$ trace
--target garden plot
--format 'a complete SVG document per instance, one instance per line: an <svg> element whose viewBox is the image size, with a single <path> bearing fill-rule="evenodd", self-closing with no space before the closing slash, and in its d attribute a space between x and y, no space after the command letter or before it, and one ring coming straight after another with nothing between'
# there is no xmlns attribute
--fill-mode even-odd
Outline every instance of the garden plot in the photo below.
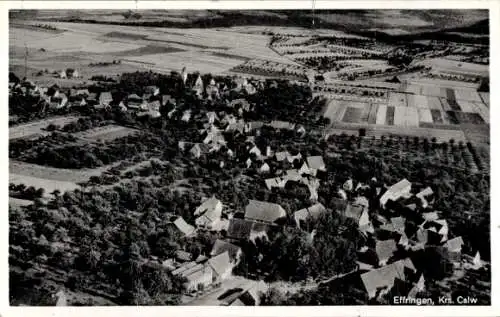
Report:
<svg viewBox="0 0 500 317"><path fill-rule="evenodd" d="M395 124L395 107L389 106L387 106L386 112L385 123L386 125L390 125L391 126Z"/></svg>
<svg viewBox="0 0 500 317"><path fill-rule="evenodd" d="M463 112L476 112L476 108L473 102L465 100L457 100L457 102Z"/></svg>
<svg viewBox="0 0 500 317"><path fill-rule="evenodd" d="M94 141L99 140L104 141L108 141L127 136L138 132L138 130L126 127L114 125L107 125L109 126L98 127L72 134L76 137Z"/></svg>
<svg viewBox="0 0 500 317"><path fill-rule="evenodd" d="M405 93L390 92L389 95L389 101L388 105L394 107L404 107L408 106L408 99L413 96L412 95L404 94Z"/></svg>
<svg viewBox="0 0 500 317"><path fill-rule="evenodd" d="M479 94L481 98L485 105L489 108L490 102L490 93L488 92L481 92L477 93Z"/></svg>
<svg viewBox="0 0 500 317"><path fill-rule="evenodd" d="M419 122L431 123L435 123L434 122L430 109L425 109L419 108L418 111L418 116Z"/></svg>
<svg viewBox="0 0 500 317"><path fill-rule="evenodd" d="M486 123L490 123L490 113L489 109L484 103L480 102L474 102L473 104L475 108L475 112L479 114L483 119Z"/></svg>
<svg viewBox="0 0 500 317"><path fill-rule="evenodd" d="M440 111L443 110L442 104L439 98L437 97L429 97L428 95L427 100L427 105L429 109L438 110Z"/></svg>
<svg viewBox="0 0 500 317"><path fill-rule="evenodd" d="M445 123L444 118L444 117L441 111L436 109L432 109L430 110L431 114L433 123L441 124Z"/></svg>
<svg viewBox="0 0 500 317"><path fill-rule="evenodd" d="M406 124L406 111L407 107L394 107L394 122L393 124L397 126L405 126Z"/></svg>
<svg viewBox="0 0 500 317"><path fill-rule="evenodd" d="M376 115L376 122L374 122L378 125L381 125L386 124L387 107L388 106L384 104L380 104Z"/></svg>
<svg viewBox="0 0 500 317"><path fill-rule="evenodd" d="M428 107L429 109L427 96L421 95L408 95L408 107L413 108L417 108L428 109Z"/></svg>
<svg viewBox="0 0 500 317"><path fill-rule="evenodd" d="M37 135L49 135L50 132L42 130L51 124L61 126L65 125L71 122L77 121L81 117L73 116L68 116L66 117L57 117L28 123L15 126L9 128L9 139L11 140L19 138L24 138Z"/></svg>
<svg viewBox="0 0 500 317"><path fill-rule="evenodd" d="M348 103L347 101L335 99L332 99L328 104L326 108L326 110L323 116L330 119L331 122L341 121L341 120L344 116Z"/></svg>
<svg viewBox="0 0 500 317"><path fill-rule="evenodd" d="M370 124L375 124L377 121L378 112L380 104L375 103L371 103L373 104L370 104L370 108L368 113L367 122Z"/></svg>
<svg viewBox="0 0 500 317"><path fill-rule="evenodd" d="M480 102L482 101L480 96L479 95L476 90L470 89L454 89L454 94L455 92L456 99L463 100L478 102Z"/></svg>

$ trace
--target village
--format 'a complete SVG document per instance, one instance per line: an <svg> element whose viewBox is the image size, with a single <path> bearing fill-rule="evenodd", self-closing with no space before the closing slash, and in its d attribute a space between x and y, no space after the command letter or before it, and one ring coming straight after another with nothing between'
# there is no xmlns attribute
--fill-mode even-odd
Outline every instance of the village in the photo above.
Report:
<svg viewBox="0 0 500 317"><path fill-rule="evenodd" d="M230 306L338 304L393 304L398 296L417 299L447 295L455 297L468 287L484 300L489 291L490 253L486 226L489 222L489 82L488 60L444 59L450 55L467 55L463 48L483 51L485 46L428 42L419 44L428 49L422 53L411 44L404 50L395 45L340 36L336 39L273 34L269 48L294 63L284 68L283 60L254 58L217 73L202 72L188 64L177 64L171 72L150 70L91 76L74 65L30 76L9 72L9 196L11 272L22 286L37 280L36 292L23 298L26 289L19 286L17 305L39 300L50 305L217 305ZM333 70L315 66L317 57L337 60ZM381 58L390 52L393 59L411 57L412 63L393 65ZM110 66L93 63L94 70ZM465 284L476 277L473 286ZM340 297L336 288L346 292Z"/></svg>

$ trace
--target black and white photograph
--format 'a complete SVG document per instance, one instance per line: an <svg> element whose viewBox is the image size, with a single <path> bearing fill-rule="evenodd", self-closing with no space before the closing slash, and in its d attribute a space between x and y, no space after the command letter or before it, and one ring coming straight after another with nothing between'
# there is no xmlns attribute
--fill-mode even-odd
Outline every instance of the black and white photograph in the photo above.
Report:
<svg viewBox="0 0 500 317"><path fill-rule="evenodd" d="M492 306L490 185L490 9L323 9L314 7L307 9L120 9L10 9L8 13L8 289L10 306L472 306Z"/></svg>

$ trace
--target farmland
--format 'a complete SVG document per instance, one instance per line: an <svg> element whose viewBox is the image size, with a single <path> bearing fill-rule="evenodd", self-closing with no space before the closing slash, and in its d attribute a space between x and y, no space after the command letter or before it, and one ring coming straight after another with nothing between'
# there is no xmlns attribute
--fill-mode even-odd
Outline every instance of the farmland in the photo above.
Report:
<svg viewBox="0 0 500 317"><path fill-rule="evenodd" d="M71 122L77 121L80 118L76 116L65 116L63 117L57 117L18 125L9 128L9 139L12 140L20 138L29 138L35 136L47 135L51 133L44 130L49 124L57 125L61 126Z"/></svg>
<svg viewBox="0 0 500 317"><path fill-rule="evenodd" d="M106 125L106 126L94 128L87 130L79 132L73 134L74 137L88 140L89 141L108 141L123 137L138 132L138 130L116 125Z"/></svg>

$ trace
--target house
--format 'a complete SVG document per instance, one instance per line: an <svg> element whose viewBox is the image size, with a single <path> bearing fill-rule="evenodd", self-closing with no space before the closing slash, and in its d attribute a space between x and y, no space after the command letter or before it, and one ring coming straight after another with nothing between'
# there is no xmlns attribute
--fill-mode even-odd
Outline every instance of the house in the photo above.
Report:
<svg viewBox="0 0 500 317"><path fill-rule="evenodd" d="M182 217L178 217L173 223L176 227L184 236L188 236L192 234L195 230L195 228L187 223Z"/></svg>
<svg viewBox="0 0 500 317"><path fill-rule="evenodd" d="M427 229L436 233L440 235L441 237L441 242L447 241L448 237L448 230L449 232L447 221L444 219L436 219L438 220L426 221L421 225L422 228Z"/></svg>
<svg viewBox="0 0 500 317"><path fill-rule="evenodd" d="M249 157L245 162L246 163L246 167L249 168L250 168L253 162L252 161Z"/></svg>
<svg viewBox="0 0 500 317"><path fill-rule="evenodd" d="M197 158L202 157L200 156L209 152L209 150L208 146L202 143L197 143L193 145L194 146L190 149L190 153L193 157Z"/></svg>
<svg viewBox="0 0 500 317"><path fill-rule="evenodd" d="M255 154L255 155L258 159L262 157L262 154L260 149L255 145L249 150L249 154Z"/></svg>
<svg viewBox="0 0 500 317"><path fill-rule="evenodd" d="M160 111L161 105L160 101L156 100L148 103L148 107L149 111L153 111L158 112Z"/></svg>
<svg viewBox="0 0 500 317"><path fill-rule="evenodd" d="M306 158L308 169L309 167L310 174L315 176L317 173L317 171L326 171L326 167L322 156L310 156Z"/></svg>
<svg viewBox="0 0 500 317"><path fill-rule="evenodd" d="M56 109L60 109L66 106L68 102L68 100L67 96L63 93L59 93L57 97L52 97L50 100L50 108Z"/></svg>
<svg viewBox="0 0 500 317"><path fill-rule="evenodd" d="M160 91L160 89L156 86L146 86L145 89L145 93L150 94L154 96L155 96L159 95Z"/></svg>
<svg viewBox="0 0 500 317"><path fill-rule="evenodd" d="M272 190L272 188L283 188L286 186L287 180L286 178L276 177L274 178L270 178L265 180L266 188L267 186L268 190Z"/></svg>
<svg viewBox="0 0 500 317"><path fill-rule="evenodd" d="M310 194L310 195L309 199L312 201L317 201L318 199L318 194L317 190L319 189L320 185L319 180L315 178L309 178L311 179L306 178L302 178L302 182L308 187Z"/></svg>
<svg viewBox="0 0 500 317"><path fill-rule="evenodd" d="M88 89L80 89L76 90L76 96L88 97L90 94Z"/></svg>
<svg viewBox="0 0 500 317"><path fill-rule="evenodd" d="M298 170L296 169L291 169L286 171L286 175L283 177L288 181L293 181L297 182L301 180L302 180L302 176L300 175Z"/></svg>
<svg viewBox="0 0 500 317"><path fill-rule="evenodd" d="M422 216L425 221L430 221L428 222L434 221L439 219L439 216L437 212L433 211L433 212L422 213Z"/></svg>
<svg viewBox="0 0 500 317"><path fill-rule="evenodd" d="M185 122L189 122L191 117L191 111L189 110L185 110L182 115L181 120Z"/></svg>
<svg viewBox="0 0 500 317"><path fill-rule="evenodd" d="M230 122L227 126L225 130L225 131L230 132L235 132L244 133L245 129L245 125L244 121L241 120L239 121L234 120L234 123L231 119Z"/></svg>
<svg viewBox="0 0 500 317"><path fill-rule="evenodd" d="M221 131L214 127L210 128L212 129L207 130L206 135L203 141L204 144L218 144L222 145L226 144L225 138L224 137Z"/></svg>
<svg viewBox="0 0 500 317"><path fill-rule="evenodd" d="M301 223L306 222L308 218L317 219L326 211L326 208L320 203L318 203L306 208L299 210L294 213L294 219L298 228L301 228Z"/></svg>
<svg viewBox="0 0 500 317"><path fill-rule="evenodd" d="M62 70L59 75L60 78L63 79L67 79L67 75L65 70Z"/></svg>
<svg viewBox="0 0 500 317"><path fill-rule="evenodd" d="M295 124L285 121L277 120L273 120L269 125L275 129L278 130L294 130L295 128Z"/></svg>
<svg viewBox="0 0 500 317"><path fill-rule="evenodd" d="M352 191L354 187L353 186L353 180L351 179L349 179L345 182L344 182L343 186L343 190L346 191Z"/></svg>
<svg viewBox="0 0 500 317"><path fill-rule="evenodd" d="M291 155L289 152L286 158L289 163L294 163L295 160L299 160L299 162L302 158L302 157L301 153L297 153L296 155Z"/></svg>
<svg viewBox="0 0 500 317"><path fill-rule="evenodd" d="M459 260L461 256L461 250L464 243L463 239L459 236L449 240L443 245L447 252L449 257L455 260Z"/></svg>
<svg viewBox="0 0 500 317"><path fill-rule="evenodd" d="M270 167L265 161L259 169L259 173L263 173L263 174L271 172L270 171Z"/></svg>
<svg viewBox="0 0 500 317"><path fill-rule="evenodd" d="M211 251L210 256L214 257L225 252L228 252L230 258L233 263L238 263L241 257L242 253L242 251L240 247L228 242L218 239L215 242Z"/></svg>
<svg viewBox="0 0 500 317"><path fill-rule="evenodd" d="M424 274L421 274L419 279L417 282L409 292L408 294L408 298L416 298L417 294L424 291L425 289L425 279L423 275Z"/></svg>
<svg viewBox="0 0 500 317"><path fill-rule="evenodd" d="M433 195L433 192L431 188L430 187L426 187L425 189L416 194L416 197L420 199L422 203L422 207L425 208L427 208L429 204L428 200L426 199L430 196Z"/></svg>
<svg viewBox="0 0 500 317"><path fill-rule="evenodd" d="M386 192L384 193L380 199L380 203L382 207L384 207L388 200L396 201L400 198L404 197L408 197L410 195L411 187L411 183L406 179L404 179L388 188Z"/></svg>
<svg viewBox="0 0 500 317"><path fill-rule="evenodd" d="M65 292L61 289L53 296L56 298L56 306L67 306L67 296Z"/></svg>
<svg viewBox="0 0 500 317"><path fill-rule="evenodd" d="M244 131L247 133L251 133L256 131L260 129L264 126L264 123L260 121L250 121L245 124Z"/></svg>
<svg viewBox="0 0 500 317"><path fill-rule="evenodd" d="M161 102L163 106L166 106L168 104L172 104L174 107L176 104L176 100L169 95L162 95L162 100Z"/></svg>
<svg viewBox="0 0 500 317"><path fill-rule="evenodd" d="M214 273L212 268L208 266L202 266L201 268L197 267L193 272L189 272L189 274L183 275L186 281L183 285L187 292L191 292L199 290L203 288L207 287L212 284L214 278L213 273Z"/></svg>
<svg viewBox="0 0 500 317"><path fill-rule="evenodd" d="M309 167L308 167L306 162L304 162L301 166L298 171L300 175L306 174L310 174L310 170Z"/></svg>
<svg viewBox="0 0 500 317"><path fill-rule="evenodd" d="M77 69L74 69L73 73L72 74L72 78L79 78L80 76L80 75Z"/></svg>
<svg viewBox="0 0 500 317"><path fill-rule="evenodd" d="M374 298L379 294L387 293L394 285L396 279L406 281L409 274L406 272L416 272L415 267L409 258L397 261L383 267L369 271L365 273L361 274L361 280L370 299Z"/></svg>
<svg viewBox="0 0 500 317"><path fill-rule="evenodd" d="M176 259L182 262L184 262L191 261L192 257L192 254L188 252L182 250L178 250L177 252L176 250Z"/></svg>
<svg viewBox="0 0 500 317"><path fill-rule="evenodd" d="M275 155L277 161L279 162L283 161L288 157L291 155L286 151L282 151L280 152L276 152Z"/></svg>
<svg viewBox="0 0 500 317"><path fill-rule="evenodd" d="M377 241L376 243L375 250L378 260L378 266L382 266L386 265L387 261L393 256L395 251L397 251L397 245L395 241L393 240L384 240L382 241Z"/></svg>
<svg viewBox="0 0 500 317"><path fill-rule="evenodd" d="M234 267L234 263L230 260L229 252L226 251L222 253L209 259L207 263L213 271L213 280L220 281L224 280L231 276L233 267Z"/></svg>
<svg viewBox="0 0 500 317"><path fill-rule="evenodd" d="M473 259L472 258L472 263L473 269L480 269L484 264L482 260L481 259L479 251L477 251L477 252Z"/></svg>
<svg viewBox="0 0 500 317"><path fill-rule="evenodd" d="M348 199L346 198L348 198L346 193L343 189L339 189L337 192L338 195L341 199L346 200Z"/></svg>
<svg viewBox="0 0 500 317"><path fill-rule="evenodd" d="M286 217L286 212L280 205L273 203L266 202L254 200L249 200L248 204L245 208L245 219L265 223L272 224L278 219Z"/></svg>
<svg viewBox="0 0 500 317"><path fill-rule="evenodd" d="M211 111L212 112L207 112L206 114L208 121L209 124L214 124L217 119L218 121L218 118L215 112Z"/></svg>
<svg viewBox="0 0 500 317"><path fill-rule="evenodd" d="M112 96L110 92L102 92L99 97L99 103L102 107L106 107L110 106L110 104L113 100Z"/></svg>
<svg viewBox="0 0 500 317"><path fill-rule="evenodd" d="M195 211L194 215L199 217L195 221L196 226L201 228L210 229L214 228L220 220L222 212L222 202L214 196L204 201Z"/></svg>
<svg viewBox="0 0 500 317"><path fill-rule="evenodd" d="M402 247L407 248L409 244L409 240L407 236L403 231L401 234L400 232L400 237L398 241L398 245L401 245Z"/></svg>
<svg viewBox="0 0 500 317"><path fill-rule="evenodd" d="M229 224L227 232L227 237L231 239L240 240L245 240L255 241L256 238L267 238L267 232L268 228L265 224L238 218L233 218L229 220Z"/></svg>
<svg viewBox="0 0 500 317"><path fill-rule="evenodd" d="M364 207L360 206L355 206L351 204L347 204L345 211L345 216L351 218L357 222L358 224L359 229L363 232L368 232L373 233L374 231L372 224L369 218L369 215L367 211Z"/></svg>
<svg viewBox="0 0 500 317"><path fill-rule="evenodd" d="M188 75L187 72L186 67L183 67L183 68L180 75L184 85L186 84L187 76Z"/></svg>
<svg viewBox="0 0 500 317"><path fill-rule="evenodd" d="M369 207L369 202L367 198L363 196L357 196L352 204L355 206L360 206L366 209L370 208Z"/></svg>
<svg viewBox="0 0 500 317"><path fill-rule="evenodd" d="M200 75L199 74L192 89L196 94L196 95L200 96L203 94L204 90L204 85L202 79Z"/></svg>

